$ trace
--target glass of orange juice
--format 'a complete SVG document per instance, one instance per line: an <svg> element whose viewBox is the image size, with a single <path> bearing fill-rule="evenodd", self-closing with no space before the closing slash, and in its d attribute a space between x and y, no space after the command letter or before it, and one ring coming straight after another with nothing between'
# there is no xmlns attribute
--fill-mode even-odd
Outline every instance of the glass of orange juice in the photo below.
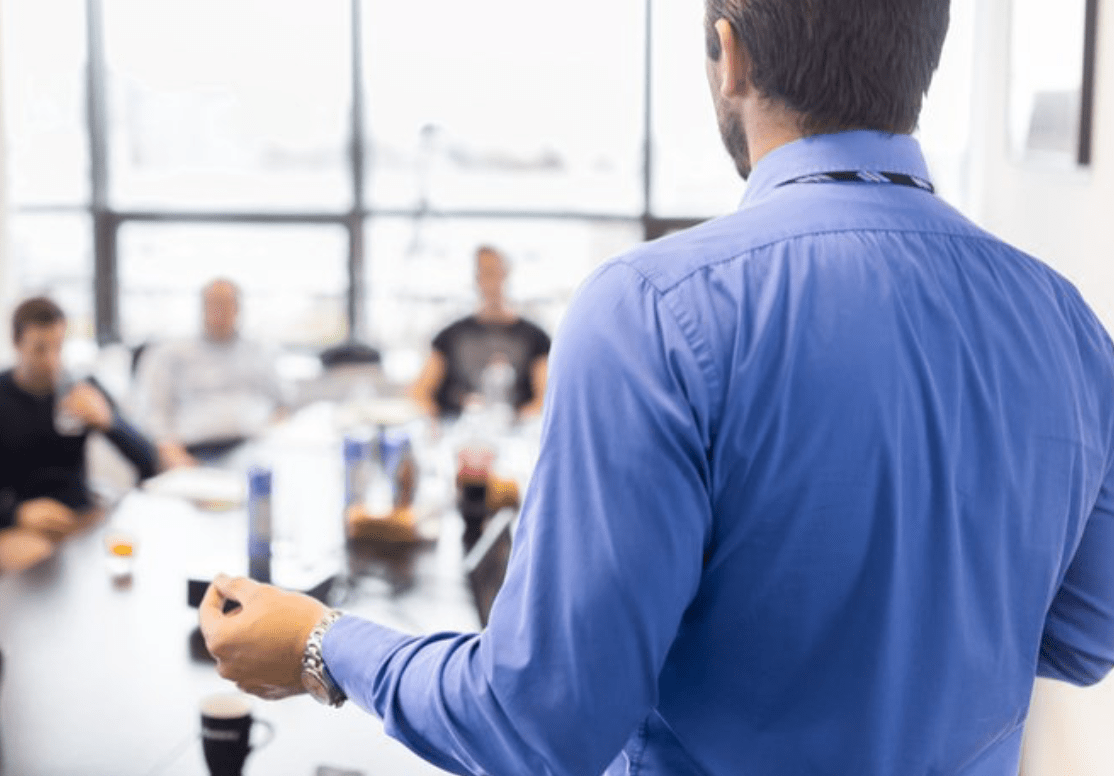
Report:
<svg viewBox="0 0 1114 776"><path fill-rule="evenodd" d="M131 532L114 529L106 533L104 540L106 555L106 562L110 576L117 581L123 581L130 580L133 570L136 547L136 538Z"/></svg>

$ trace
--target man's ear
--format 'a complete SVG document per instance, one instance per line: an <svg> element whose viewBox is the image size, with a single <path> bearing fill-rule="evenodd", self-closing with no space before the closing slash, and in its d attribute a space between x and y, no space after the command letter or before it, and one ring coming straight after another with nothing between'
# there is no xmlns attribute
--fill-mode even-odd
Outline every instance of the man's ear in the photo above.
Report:
<svg viewBox="0 0 1114 776"><path fill-rule="evenodd" d="M719 92L723 98L734 98L746 95L750 84L750 61L749 54L737 37L734 29L726 19L721 18L714 23L714 29L719 39L721 55L715 65Z"/></svg>

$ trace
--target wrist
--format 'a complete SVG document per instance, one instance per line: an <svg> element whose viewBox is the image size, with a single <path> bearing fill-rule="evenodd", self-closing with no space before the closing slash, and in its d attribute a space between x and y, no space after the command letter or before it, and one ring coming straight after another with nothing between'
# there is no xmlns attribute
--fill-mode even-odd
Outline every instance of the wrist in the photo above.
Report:
<svg viewBox="0 0 1114 776"><path fill-rule="evenodd" d="M100 431L104 433L107 433L113 430L117 425L117 417L116 413L109 411L107 414L97 419L98 422L91 424Z"/></svg>
<svg viewBox="0 0 1114 776"><path fill-rule="evenodd" d="M303 688L320 703L335 707L341 706L347 699L345 694L335 680L325 664L323 654L323 641L327 632L344 614L338 610L330 609L318 620L307 636L302 653L302 672L301 676Z"/></svg>

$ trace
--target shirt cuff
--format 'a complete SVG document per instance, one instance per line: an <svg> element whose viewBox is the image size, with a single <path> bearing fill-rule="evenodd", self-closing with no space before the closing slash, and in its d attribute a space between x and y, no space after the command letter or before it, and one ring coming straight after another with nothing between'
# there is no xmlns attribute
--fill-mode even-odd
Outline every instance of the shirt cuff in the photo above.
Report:
<svg viewBox="0 0 1114 776"><path fill-rule="evenodd" d="M376 678L382 676L380 668L401 647L413 641L414 637L364 619L345 614L326 633L322 641L322 657L328 673L349 699L368 712L379 714L373 704Z"/></svg>

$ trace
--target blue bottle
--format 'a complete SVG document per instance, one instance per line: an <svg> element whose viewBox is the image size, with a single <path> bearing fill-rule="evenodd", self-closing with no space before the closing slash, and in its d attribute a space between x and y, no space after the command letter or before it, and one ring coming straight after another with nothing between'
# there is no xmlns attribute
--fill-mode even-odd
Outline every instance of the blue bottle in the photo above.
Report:
<svg viewBox="0 0 1114 776"><path fill-rule="evenodd" d="M271 581L272 497L272 472L269 468L255 467L248 471L248 546L249 576L258 581L267 583Z"/></svg>
<svg viewBox="0 0 1114 776"><path fill-rule="evenodd" d="M345 435L343 445L344 479L344 505L346 509L354 504L362 503L368 488L368 482L370 471L369 451L367 442L355 436Z"/></svg>

